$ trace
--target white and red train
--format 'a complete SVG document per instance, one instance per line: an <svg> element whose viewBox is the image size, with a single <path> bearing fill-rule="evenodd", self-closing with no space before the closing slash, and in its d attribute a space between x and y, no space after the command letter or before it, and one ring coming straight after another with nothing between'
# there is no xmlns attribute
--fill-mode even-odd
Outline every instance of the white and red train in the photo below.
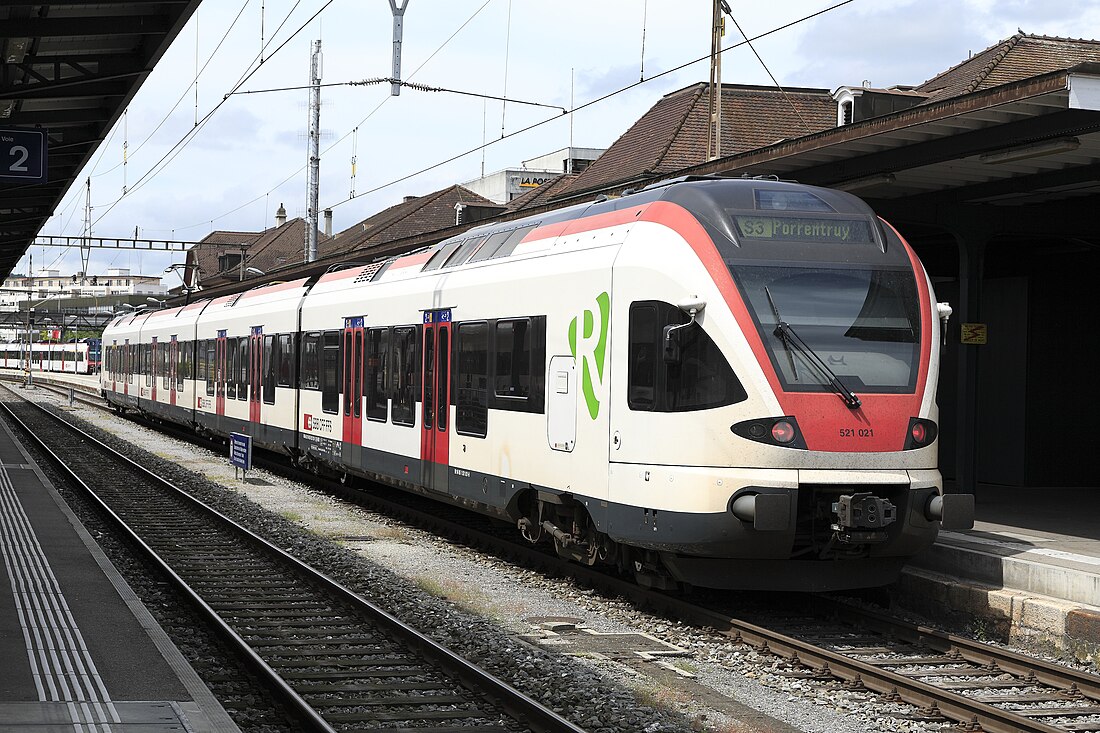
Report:
<svg viewBox="0 0 1100 733"><path fill-rule="evenodd" d="M31 362L30 367L33 372L59 372L81 374L95 373L99 368L100 339L82 339L74 342L34 342L30 348ZM0 343L0 367L26 371L28 367L26 342Z"/></svg>
<svg viewBox="0 0 1100 733"><path fill-rule="evenodd" d="M881 585L895 580L905 560L931 544L941 526L968 526L974 512L970 495L944 495L938 462L936 386L944 306L938 306L923 266L903 239L856 197L836 191L770 180L685 179L523 220L482 226L422 252L170 309L118 317L104 332L103 393L111 403L216 434L248 433L256 444L329 472L364 476L506 518L531 541L552 541L560 554L585 563L614 563L648 585L760 589L832 589Z"/></svg>

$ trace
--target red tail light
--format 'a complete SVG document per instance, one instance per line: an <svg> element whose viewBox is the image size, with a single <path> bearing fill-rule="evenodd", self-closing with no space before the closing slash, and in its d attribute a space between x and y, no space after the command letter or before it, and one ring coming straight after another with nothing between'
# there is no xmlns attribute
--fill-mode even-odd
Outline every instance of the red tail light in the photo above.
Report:
<svg viewBox="0 0 1100 733"><path fill-rule="evenodd" d="M905 442L904 449L909 450L922 448L929 445L936 439L938 433L937 424L929 420L918 418L911 418Z"/></svg>
<svg viewBox="0 0 1100 733"><path fill-rule="evenodd" d="M788 422L784 420L780 420L773 425L771 431L772 438L777 442L783 444L788 444L792 442L796 436L796 432L793 426Z"/></svg>

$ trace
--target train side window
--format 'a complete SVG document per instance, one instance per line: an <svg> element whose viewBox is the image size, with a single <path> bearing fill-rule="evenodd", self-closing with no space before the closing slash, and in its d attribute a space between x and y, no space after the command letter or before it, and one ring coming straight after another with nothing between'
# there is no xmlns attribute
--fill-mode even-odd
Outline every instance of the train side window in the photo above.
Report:
<svg viewBox="0 0 1100 733"><path fill-rule="evenodd" d="M207 364L206 391L207 396L215 396L216 364L216 341L211 339L207 339L203 341L206 355L205 359Z"/></svg>
<svg viewBox="0 0 1100 733"><path fill-rule="evenodd" d="M321 336L319 332L305 334L302 338L302 348L300 374L301 378L300 389L320 390L320 352Z"/></svg>
<svg viewBox="0 0 1100 733"><path fill-rule="evenodd" d="M459 434L485 438L487 432L488 400L488 323L483 321L458 324L456 337L457 363L455 374L456 430Z"/></svg>
<svg viewBox="0 0 1100 733"><path fill-rule="evenodd" d="M391 389L393 402L392 415L393 424L411 426L415 425L416 403L419 397L419 389L420 370L418 340L418 328L414 326L406 326L393 328L391 359L392 370Z"/></svg>
<svg viewBox="0 0 1100 733"><path fill-rule="evenodd" d="M747 393L720 350L703 327L697 324L679 330L680 356L675 363L665 362L661 351L664 326L688 324L690 318L673 304L655 301L632 303L630 313L630 360L628 364L628 405L631 409L665 412L677 412L708 409L737 403L747 399ZM646 406L647 383L652 385L653 401ZM651 372L648 362L652 358L656 369Z"/></svg>
<svg viewBox="0 0 1100 733"><path fill-rule="evenodd" d="M656 406L658 362L658 343L654 341L654 335L657 331L657 308L655 303L633 304L630 309L628 374L628 406L634 410L654 410Z"/></svg>
<svg viewBox="0 0 1100 733"><path fill-rule="evenodd" d="M269 404L275 404L275 377L276 369L274 360L277 353L274 348L275 344L275 335L265 335L263 341L263 355L262 398L264 403Z"/></svg>
<svg viewBox="0 0 1100 733"><path fill-rule="evenodd" d="M207 375L207 363L206 344L205 340L198 340L196 343L196 370L195 377L197 381L206 381Z"/></svg>
<svg viewBox="0 0 1100 733"><path fill-rule="evenodd" d="M322 356L321 365L321 383L322 397L321 404L323 412L335 414L339 411L341 376L341 340L339 331L328 331L323 334Z"/></svg>
<svg viewBox="0 0 1100 733"><path fill-rule="evenodd" d="M493 386L490 396L489 408L544 413L545 361L545 315L526 318L501 320L490 322L490 365L492 372L490 382Z"/></svg>
<svg viewBox="0 0 1100 733"><path fill-rule="evenodd" d="M191 378L192 360L192 343L189 341L177 342L176 392L183 391L184 381Z"/></svg>
<svg viewBox="0 0 1100 733"><path fill-rule="evenodd" d="M171 346L172 342L168 341L161 345L159 358L163 389L170 390L174 387L172 380L170 365L171 361Z"/></svg>
<svg viewBox="0 0 1100 733"><path fill-rule="evenodd" d="M388 372L389 330L385 328L371 328L367 334L366 357L366 374L364 384L366 403L366 415L369 420L386 421L387 415L389 387Z"/></svg>
<svg viewBox="0 0 1100 733"><path fill-rule="evenodd" d="M276 385L280 387L291 387L293 383L294 349L293 348L293 335L289 334L283 334L278 336L278 350L277 354L278 362Z"/></svg>
<svg viewBox="0 0 1100 733"><path fill-rule="evenodd" d="M239 340L238 357L238 379L237 400L247 400L249 391L251 364L249 357L250 349L250 341L248 337L241 337Z"/></svg>
<svg viewBox="0 0 1100 733"><path fill-rule="evenodd" d="M238 343L236 338L228 338L226 341L226 360L225 373L223 376L225 383L225 395L226 399L236 399L237 385L238 359Z"/></svg>

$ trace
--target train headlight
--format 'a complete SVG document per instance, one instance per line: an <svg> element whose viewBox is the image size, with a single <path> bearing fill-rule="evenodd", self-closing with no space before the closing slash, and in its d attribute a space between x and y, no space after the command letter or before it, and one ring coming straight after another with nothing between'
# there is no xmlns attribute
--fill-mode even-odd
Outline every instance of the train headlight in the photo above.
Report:
<svg viewBox="0 0 1100 733"><path fill-rule="evenodd" d="M741 422L731 426L731 431L740 437L774 446L801 449L806 449L806 445L795 419L791 416L759 418Z"/></svg>
<svg viewBox="0 0 1100 733"><path fill-rule="evenodd" d="M938 432L937 424L929 420L918 418L911 418L909 424L904 447L905 450L919 449L929 445L936 439Z"/></svg>

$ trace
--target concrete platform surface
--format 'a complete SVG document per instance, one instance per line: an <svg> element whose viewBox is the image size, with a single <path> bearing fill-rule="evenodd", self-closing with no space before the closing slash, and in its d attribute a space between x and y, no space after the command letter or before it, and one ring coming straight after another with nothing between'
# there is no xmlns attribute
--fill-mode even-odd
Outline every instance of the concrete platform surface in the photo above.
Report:
<svg viewBox="0 0 1100 733"><path fill-rule="evenodd" d="M5 425L0 430L0 660L0 731L91 731L231 733L239 730L139 600Z"/></svg>
<svg viewBox="0 0 1100 733"><path fill-rule="evenodd" d="M977 519L974 529L963 532L942 532L933 548L912 560L899 586L903 600L931 614L940 609L962 613L985 621L996 635L1034 643L1100 663L1100 488L1029 488L980 486L976 493Z"/></svg>

